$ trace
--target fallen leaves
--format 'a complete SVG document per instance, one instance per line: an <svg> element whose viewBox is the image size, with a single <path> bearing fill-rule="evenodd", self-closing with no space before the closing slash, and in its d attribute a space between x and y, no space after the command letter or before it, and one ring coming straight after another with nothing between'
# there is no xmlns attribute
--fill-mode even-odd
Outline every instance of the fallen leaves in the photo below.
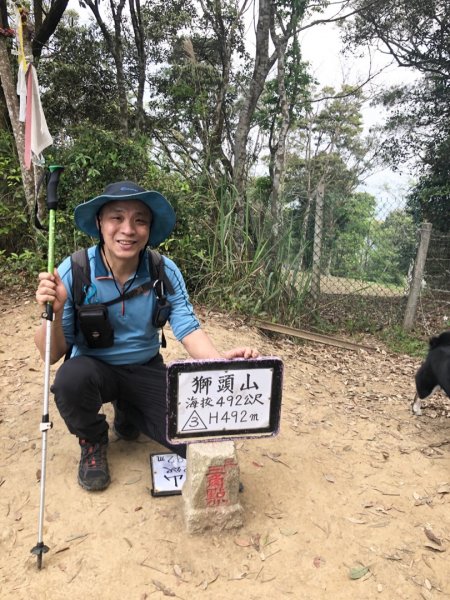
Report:
<svg viewBox="0 0 450 600"><path fill-rule="evenodd" d="M147 555L139 564L141 566L154 570L163 574L168 574L168 573L167 569L163 569L159 567L161 566L156 566L149 564L146 562L148 557Z"/></svg>
<svg viewBox="0 0 450 600"><path fill-rule="evenodd" d="M428 527L424 527L424 532L427 538L432 542L437 545L442 546L442 540L435 535L433 531Z"/></svg>
<svg viewBox="0 0 450 600"><path fill-rule="evenodd" d="M446 482L439 485L436 491L439 494L450 494L450 484Z"/></svg>
<svg viewBox="0 0 450 600"><path fill-rule="evenodd" d="M360 567L352 567L349 571L349 575L350 579L355 580L359 579L365 576L369 571L369 567L367 566L362 566Z"/></svg>
<svg viewBox="0 0 450 600"><path fill-rule="evenodd" d="M215 582L218 578L220 573L217 569L213 569L213 576L207 579L204 579L196 586L200 588L200 589L205 590L209 587L208 586Z"/></svg>
<svg viewBox="0 0 450 600"><path fill-rule="evenodd" d="M432 550L436 552L442 553L446 551L446 548L431 542L424 544L425 548Z"/></svg>
<svg viewBox="0 0 450 600"><path fill-rule="evenodd" d="M253 547L258 553L261 548L261 537L259 533L257 533L246 537L238 537L234 539L234 543L239 546L244 547Z"/></svg>
<svg viewBox="0 0 450 600"><path fill-rule="evenodd" d="M323 566L326 562L324 558L320 556L316 556L313 560L313 565L315 568L319 568Z"/></svg>
<svg viewBox="0 0 450 600"><path fill-rule="evenodd" d="M365 524L368 522L364 519L359 519L351 517L346 517L346 520L354 524Z"/></svg>
<svg viewBox="0 0 450 600"><path fill-rule="evenodd" d="M56 521L60 518L60 514L58 511L52 512L47 511L46 515L46 519L48 522L52 522Z"/></svg>
<svg viewBox="0 0 450 600"><path fill-rule="evenodd" d="M295 535L298 533L298 530L294 529L282 529L280 528L279 530L282 535L288 537Z"/></svg>
<svg viewBox="0 0 450 600"><path fill-rule="evenodd" d="M266 548L278 540L275 538L271 538L268 534L261 540L261 534L257 533L252 535L244 537L238 537L233 540L235 544L241 547L253 548L257 552L259 557L261 561L265 561L281 551L280 549L277 549L272 552L268 554ZM293 535L297 533L297 531L292 531L287 535Z"/></svg>
<svg viewBox="0 0 450 600"><path fill-rule="evenodd" d="M424 581L424 585L427 589L427 590L431 591L433 586L432 585L430 581L428 580L430 579L425 579Z"/></svg>
<svg viewBox="0 0 450 600"><path fill-rule="evenodd" d="M235 544L241 547L248 547L252 546L252 543L250 539L248 538L235 538L234 541Z"/></svg>
<svg viewBox="0 0 450 600"><path fill-rule="evenodd" d="M237 573L233 575L232 575L227 579L230 581L238 581L246 578L248 574L248 571L241 571Z"/></svg>
<svg viewBox="0 0 450 600"><path fill-rule="evenodd" d="M176 597L176 594L169 588L162 583L157 580L152 579L152 583L156 588L157 590L162 592L165 596Z"/></svg>
<svg viewBox="0 0 450 600"><path fill-rule="evenodd" d="M277 520L282 519L284 518L284 514L282 511L275 509L270 512L265 512L265 515L269 518Z"/></svg>
<svg viewBox="0 0 450 600"><path fill-rule="evenodd" d="M433 498L430 496L423 496L416 492L413 492L413 497L415 501L414 505L416 506L425 505L423 504L432 505L433 503Z"/></svg>
<svg viewBox="0 0 450 600"><path fill-rule="evenodd" d="M70 577L76 577L73 588L90 572L99 589L104 589L107 575L99 561L85 562L78 581L76 561L83 555L85 560L105 542L96 529L106 522L114 529L119 552L111 554L111 569L134 567L133 589L117 589L117 593L147 600L168 597L200 598L268 597L295 596L304 582L327 587L326 595L365 598L381 595L416 598L438 596L437 586L447 584L447 553L450 530L449 520L450 480L446 465L450 450L448 424L425 418L414 420L409 413L409 391L402 373L385 374L374 360L369 366L341 354L316 357L309 347L304 355L310 364L297 363L297 347L292 362L286 362L286 386L293 393L283 394L284 430L278 438L238 444L240 462L248 483L243 503L251 533L245 530L213 537L188 537L183 530L178 499L154 501L145 494L140 471L120 470L120 461L131 457L116 453L118 484L106 495L80 495L82 519L76 521L64 512L63 491L69 501L76 482L69 472L67 490L59 489L49 497L45 534L50 541L54 570L59 572L59 563L66 563L66 574L57 573L63 583ZM23 448L34 449L28 429L19 429L19 413L28 424L30 412L14 395L15 405L2 404L0 419L5 417L0 447L4 462L0 478L1 514L11 532L1 543L8 562L20 564L24 534L18 537L15 549L12 541L20 527L32 525L37 503L34 493L29 508L21 508L20 478L27 477L26 489L36 485L37 450L25 469L21 463ZM62 431L55 431L50 457L56 478L75 467L77 456L68 459ZM322 381L324 369L328 369L329 390L314 385L313 376ZM349 382L351 401L344 395L342 370ZM415 360L406 374L412 387ZM220 564L220 575L211 573L210 564ZM272 545L265 541L265 532L278 539ZM375 555L380 562L378 568L368 566ZM74 536L69 544L63 541L75 532L82 535ZM137 529L144 517L148 519L141 531ZM24 576L19 568L10 578ZM305 392L304 380L310 381L309 392ZM419 450L427 446L430 458ZM19 508L24 517L15 522ZM298 429L309 436L297 437ZM138 564L148 552L146 563ZM300 383L294 384L293 371ZM147 451L141 444L136 451Z"/></svg>
<svg viewBox="0 0 450 600"><path fill-rule="evenodd" d="M400 493L391 491L382 490L378 488L374 487L372 488L376 491L377 491L383 495L388 496L400 496Z"/></svg>
<svg viewBox="0 0 450 600"><path fill-rule="evenodd" d="M176 563L173 567L174 574L180 579L182 579L183 575L183 572L181 567L177 564Z"/></svg>

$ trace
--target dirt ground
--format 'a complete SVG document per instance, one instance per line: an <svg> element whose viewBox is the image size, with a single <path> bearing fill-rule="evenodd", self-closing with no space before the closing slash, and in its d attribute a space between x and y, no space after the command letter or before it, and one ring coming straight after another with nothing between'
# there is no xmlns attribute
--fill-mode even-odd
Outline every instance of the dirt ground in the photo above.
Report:
<svg viewBox="0 0 450 600"><path fill-rule="evenodd" d="M112 434L109 455L112 483L103 493L88 493L75 481L79 454L77 441L66 430L50 398L50 414L55 426L49 433L43 542L50 547L40 572L30 550L37 542L41 448L40 423L43 393L43 366L32 342L40 311L31 297L10 294L1 298L0 330L3 338L0 353L0 595L2 599L53 600L72 599L139 600L172 597L187 600L333 599L450 599L450 403L441 396L428 403L423 417L412 417L409 404L414 394L413 374L420 360L391 355L379 347L373 352L345 350L311 343L300 344L264 336L260 331L214 314L198 313L205 327L219 348L226 349L245 342L257 346L263 355L282 357L285 370L280 434L272 438L237 440L236 445L244 491L240 496L246 519L242 529L218 534L187 535L184 525L182 496L152 497L148 454L163 449L143 436L136 442L117 441ZM169 332L167 349L163 351L167 362L187 356Z"/></svg>

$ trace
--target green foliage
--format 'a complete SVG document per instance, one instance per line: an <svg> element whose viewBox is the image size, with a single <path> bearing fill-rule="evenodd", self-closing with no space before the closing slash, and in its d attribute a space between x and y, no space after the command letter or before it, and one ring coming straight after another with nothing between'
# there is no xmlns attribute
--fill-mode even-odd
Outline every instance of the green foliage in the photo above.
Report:
<svg viewBox="0 0 450 600"><path fill-rule="evenodd" d="M222 139L211 140L215 122L214 112L217 99L217 91L221 84L220 56L217 41L205 36L194 35L190 38L180 37L174 45L167 65L161 67L152 77L152 85L155 90L155 100L152 104L152 112L157 122L158 139L163 140L166 148L170 147L169 162L179 164L186 177L194 175L194 178L208 168L212 154L220 154Z"/></svg>
<svg viewBox="0 0 450 600"><path fill-rule="evenodd" d="M148 189L155 189L164 194L174 208L177 218L175 229L170 239L164 242L162 250L176 261L182 272L189 289L193 289L198 282L203 277L204 257L207 251L209 230L214 216L214 206L207 192L200 185L194 186L177 173L172 173L162 170L150 162L147 173L141 183Z"/></svg>
<svg viewBox="0 0 450 600"><path fill-rule="evenodd" d="M312 79L308 71L308 65L302 59L300 46L297 38L294 37L291 44L288 46L285 57L285 67L286 71L285 75L284 84L289 105L289 113L292 126L304 119L305 111L311 108L309 103L310 99L310 86ZM267 81L259 104L255 113L255 121L262 130L268 133L275 128L275 124L280 120L279 87L278 77L274 77Z"/></svg>
<svg viewBox="0 0 450 600"><path fill-rule="evenodd" d="M448 73L448 4L442 1L428 0L409 0L403 3L396 0L379 0L375 3L371 0L358 0L355 7L358 11L354 19L347 20L344 26L347 43L355 48L365 45L374 46L381 41L384 50L390 53L401 65L415 68L422 72L439 74Z"/></svg>
<svg viewBox="0 0 450 600"><path fill-rule="evenodd" d="M23 188L19 163L12 135L6 129L0 129L0 248L7 253L12 252L20 252L26 238L30 241L30 236L26 203Z"/></svg>
<svg viewBox="0 0 450 600"><path fill-rule="evenodd" d="M407 160L411 160L420 175L418 180L407 199L407 207L417 225L425 221L433 223L433 228L446 233L450 226L450 163L448 159L450 148L450 89L447 82L435 76L427 76L416 85L401 89L388 90L381 99L390 112L384 130L388 136L384 144L384 157L394 166Z"/></svg>
<svg viewBox="0 0 450 600"><path fill-rule="evenodd" d="M23 286L34 285L37 274L43 267L42 257L46 254L46 236L33 227L25 199L19 163L12 135L7 130L0 130L0 275L1 287L9 288L18 284Z"/></svg>
<svg viewBox="0 0 450 600"><path fill-rule="evenodd" d="M372 247L367 262L367 276L368 280L389 284L400 285L405 284L405 278L409 266L415 255L415 226L410 216L403 211L398 210L390 213L384 221L376 224L372 232Z"/></svg>
<svg viewBox="0 0 450 600"><path fill-rule="evenodd" d="M421 76L413 85L396 86L384 91L375 99L388 110L388 118L383 129L385 136L383 147L384 159L395 168L400 168L408 161L415 166L421 178L408 198L408 208L417 224L423 221L432 222L434 229L447 232L450 225L450 164L448 159L450 147L450 69L449 52L448 3L430 0L403 2L392 0L377 0L375 9L370 0L358 0L359 11L355 19L346 24L346 37L348 44L354 47L364 44L371 46L380 43L395 59L399 64L416 69Z"/></svg>
<svg viewBox="0 0 450 600"><path fill-rule="evenodd" d="M372 210L367 203L363 196L355 196L361 172L368 167L372 141L362 137L362 122L361 115L362 97L360 92L353 90L347 85L338 92L331 88L315 92L317 101L304 117L297 119L296 127L292 135L287 162L285 181L285 194L286 210L293 222L298 245L304 250L301 260L304 269L311 269L314 233L315 200L319 184L324 187L323 229L325 233L321 259L324 270L358 277L363 256L358 255L365 235L358 228L367 229L367 216L359 215L359 211ZM319 101L321 95L325 98Z"/></svg>
<svg viewBox="0 0 450 600"><path fill-rule="evenodd" d="M416 357L424 358L428 348L428 343L420 338L412 332L408 332L404 330L399 326L392 326L385 329L380 333L380 337L392 352L400 354L405 354Z"/></svg>
<svg viewBox="0 0 450 600"><path fill-rule="evenodd" d="M242 89L250 93L251 70L244 43L244 21L234 2L203 2L200 16L189 2L156 2L141 5L142 48L136 44L128 13L121 24L126 112L130 132L139 102L138 84L143 71L139 58L152 64L146 73L144 118L139 130L148 137L132 139L122 136L124 114L119 118L118 70L97 27L65 19L40 61L39 75L46 115L55 138L55 146L45 154L47 161L64 165L56 230L56 259L57 263L77 247L92 243L73 226L73 207L97 195L112 181L131 179L165 194L176 209L177 223L173 236L161 248L179 264L195 301L298 326L310 289L311 250L314 237L315 192L320 183L325 183L324 231L332 232L322 240L322 262L328 273L361 279L368 276L382 282L398 283L410 252L402 237L410 234L401 218L379 223L374 216L374 198L355 192L361 172L367 167L368 144L362 137L361 94L345 86L337 95L333 89L324 90L329 100L311 102L310 78L295 37L287 44L285 83L291 121L296 127L286 186L282 215L274 244L269 201L273 182L268 178L257 178L239 198L229 184L232 177L232 152L240 109L246 104ZM0 235L4 251L0 257L0 272L9 279L46 268L46 233L34 232L19 185L19 169L14 153L0 147ZM259 99L256 119L270 140L270 150L275 153L280 123L278 80L267 83L264 96ZM281 34L281 19L295 30L307 4L282 0L272 7L276 15L274 27ZM244 156L240 164L250 164L259 157ZM250 110L250 127L256 121Z"/></svg>
<svg viewBox="0 0 450 600"><path fill-rule="evenodd" d="M273 262L273 250L262 236L256 236L260 240L255 248L249 228L243 232L243 236L236 237L237 226L236 201L234 191L226 190L218 199L216 220L208 226L209 247L207 251L196 257L203 262L197 281L196 296L203 301L225 310L271 319L286 323L296 323L309 286L309 276L300 273L298 257L292 254L292 231L288 229L278 241ZM249 214L251 207L247 200L245 208L247 214L246 223L250 224ZM270 261L271 270L266 269Z"/></svg>
<svg viewBox="0 0 450 600"><path fill-rule="evenodd" d="M355 172L347 167L345 163L337 153L328 154L324 153L309 161L293 156L289 157L289 163L286 181L286 200L290 200L286 210L293 222L298 248L303 247L302 263L305 268L310 268L312 264L316 187L326 172L326 180L324 200L322 263L337 273L342 274L346 268L342 261L360 261L361 257L355 256L350 258L351 249L343 246L346 242L356 242L358 228L363 228L363 206L366 201L364 197L354 193L357 183ZM359 241L363 233L359 232ZM350 272L345 273L352 276Z"/></svg>
<svg viewBox="0 0 450 600"><path fill-rule="evenodd" d="M347 198L337 198L334 202L334 210L332 226L326 228L326 232L331 232L327 237L327 242L330 267L330 274L343 277L350 277L358 279L364 279L365 275L367 255L367 246L374 220L376 207L376 199L369 194L358 192Z"/></svg>
<svg viewBox="0 0 450 600"><path fill-rule="evenodd" d="M58 132L57 137L62 136L66 130L85 121L95 123L97 127L106 127L111 131L119 127L119 119L118 96L114 64L107 52L102 38L96 27L92 24L79 25L66 19L58 28L51 40L51 48L44 52L39 65L39 81L42 92L42 102L47 122L51 131Z"/></svg>
<svg viewBox="0 0 450 600"><path fill-rule="evenodd" d="M0 250L0 289L9 289L19 284L24 287L29 287L34 290L37 275L42 269L42 262L38 253L30 250L25 250L19 253L12 252L7 256L4 250Z"/></svg>
<svg viewBox="0 0 450 600"><path fill-rule="evenodd" d="M60 258L70 254L75 247L89 243L85 235L74 228L73 213L75 206L100 194L106 185L115 181L126 180L143 181L147 173L148 163L147 144L145 140L137 140L125 139L116 133L88 123L70 129L67 135L54 146L49 154L49 163L64 165L64 172L60 180L59 195L61 200L57 216L57 251Z"/></svg>
<svg viewBox="0 0 450 600"><path fill-rule="evenodd" d="M417 224L424 222L430 222L435 230L447 233L450 229L450 167L448 174L443 176L431 173L421 177L416 185L408 196L408 209Z"/></svg>

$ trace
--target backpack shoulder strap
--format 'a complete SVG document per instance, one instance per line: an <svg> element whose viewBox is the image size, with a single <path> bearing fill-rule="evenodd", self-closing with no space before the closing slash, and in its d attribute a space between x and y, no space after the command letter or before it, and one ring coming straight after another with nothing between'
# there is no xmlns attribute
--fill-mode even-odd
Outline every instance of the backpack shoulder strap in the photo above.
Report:
<svg viewBox="0 0 450 600"><path fill-rule="evenodd" d="M168 319L171 307L170 302L166 299L165 290L170 294L174 294L174 289L164 270L164 259L157 250L148 249L148 253L149 269L154 290L157 300L154 314L152 320L154 326L161 329L161 346L166 349L167 343L164 333L164 326Z"/></svg>
<svg viewBox="0 0 450 600"><path fill-rule="evenodd" d="M153 249L149 249L148 251L149 269L152 280L157 281L161 281L164 285L166 291L170 294L174 294L174 289L164 270L164 259L158 251Z"/></svg>
<svg viewBox="0 0 450 600"><path fill-rule="evenodd" d="M76 307L81 306L84 300L85 295L85 291L91 283L90 269L88 253L88 249L80 249L71 254L72 281L72 290L73 300Z"/></svg>
<svg viewBox="0 0 450 600"><path fill-rule="evenodd" d="M77 333L78 329L77 319L78 309L83 303L85 296L85 291L91 283L89 259L87 249L80 249L71 254L72 282L72 295L75 308L75 334ZM65 357L65 361L70 359L73 345L68 347Z"/></svg>

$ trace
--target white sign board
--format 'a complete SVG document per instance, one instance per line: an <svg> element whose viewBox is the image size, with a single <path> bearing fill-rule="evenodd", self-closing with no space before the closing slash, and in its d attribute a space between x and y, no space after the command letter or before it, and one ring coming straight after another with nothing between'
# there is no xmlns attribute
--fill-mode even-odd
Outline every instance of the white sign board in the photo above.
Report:
<svg viewBox="0 0 450 600"><path fill-rule="evenodd" d="M273 435L278 428L281 399L282 362L278 359L268 358L261 359L226 361L201 361L173 363L169 365L168 386L169 408L169 422L168 426L169 440L175 444L187 439L211 439L219 437L246 437L250 434Z"/></svg>

